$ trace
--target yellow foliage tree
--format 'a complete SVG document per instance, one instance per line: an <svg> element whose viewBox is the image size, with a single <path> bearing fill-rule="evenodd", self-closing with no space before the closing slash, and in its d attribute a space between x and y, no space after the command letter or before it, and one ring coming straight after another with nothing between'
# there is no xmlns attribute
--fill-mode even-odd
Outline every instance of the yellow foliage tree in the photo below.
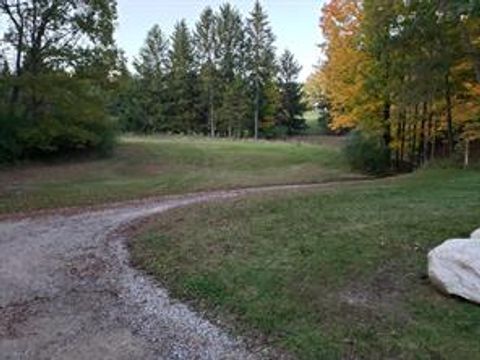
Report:
<svg viewBox="0 0 480 360"><path fill-rule="evenodd" d="M314 75L314 82L324 91L330 102L332 121L330 125L334 130L353 128L357 125L363 114L372 104L364 103L361 98L364 79L364 70L368 67L369 59L367 53L360 49L359 35L362 18L362 1L356 0L332 0L323 7L323 15L321 19L321 26L326 42L324 46L325 61Z"/></svg>

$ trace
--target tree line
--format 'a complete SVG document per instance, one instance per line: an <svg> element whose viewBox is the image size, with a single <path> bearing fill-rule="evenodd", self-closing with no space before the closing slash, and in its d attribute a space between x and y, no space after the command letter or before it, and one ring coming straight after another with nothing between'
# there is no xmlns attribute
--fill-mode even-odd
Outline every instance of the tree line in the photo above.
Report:
<svg viewBox="0 0 480 360"><path fill-rule="evenodd" d="M118 110L123 130L146 133L164 132L177 133L197 133L228 137L270 137L291 135L302 131L305 125L301 86L298 82L298 75L301 70L292 53L287 50L277 59L274 36L266 12L257 0L247 19L243 19L238 10L227 2L216 11L209 7L205 8L191 32L184 19L177 23L171 36L166 35L158 25L154 25L148 33L145 43L134 63L135 72L127 78L127 84Z"/></svg>
<svg viewBox="0 0 480 360"><path fill-rule="evenodd" d="M258 1L245 20L233 5L226 3L216 10L206 7L192 31L188 28L185 20L178 21L171 37L164 33L159 25L152 26L131 70L123 52L114 42L115 25L118 20L116 0L0 0L1 39L0 44L0 161L11 161L16 159L96 150L109 151L113 145L116 132L207 134L212 136L247 137L272 137L293 134L304 129L302 91L298 78L300 67L291 52L285 51L280 58L276 57L275 38L266 13Z"/></svg>
<svg viewBox="0 0 480 360"><path fill-rule="evenodd" d="M331 128L338 131L354 129L375 144L386 161L384 166L398 168L420 166L439 156L450 156L462 152L468 165L470 145L480 140L480 2L473 0L408 0L404 1L380 0L331 0L324 6L320 23L325 39L323 47L325 57L318 69L308 80L309 93L322 108L328 110Z"/></svg>

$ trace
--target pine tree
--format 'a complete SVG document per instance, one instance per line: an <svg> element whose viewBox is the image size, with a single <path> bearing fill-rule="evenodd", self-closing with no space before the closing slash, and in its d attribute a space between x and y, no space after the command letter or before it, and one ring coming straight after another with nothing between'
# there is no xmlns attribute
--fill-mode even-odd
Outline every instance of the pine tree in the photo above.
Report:
<svg viewBox="0 0 480 360"><path fill-rule="evenodd" d="M158 25L154 25L149 31L144 45L140 51L139 58L134 61L134 66L138 74L145 80L157 80L162 78L166 73L168 66L168 52L169 46L168 41Z"/></svg>
<svg viewBox="0 0 480 360"><path fill-rule="evenodd" d="M275 79L270 79L263 86L263 100L261 110L261 114L262 114L259 126L263 136L267 138L274 138L280 136L285 136L285 129L277 126L277 122L281 107L281 95L279 86Z"/></svg>
<svg viewBox="0 0 480 360"><path fill-rule="evenodd" d="M139 107L134 113L138 118L133 122L137 131L150 132L164 131L168 128L165 105L166 99L166 81L168 65L168 42L158 25L154 25L147 35L145 44L140 51L139 58L134 61L134 66L138 75L138 79L132 80L130 90L136 99L135 105Z"/></svg>
<svg viewBox="0 0 480 360"><path fill-rule="evenodd" d="M245 125L245 121L248 117L249 105L249 100L247 94L245 67L245 43L244 26L239 11L230 4L227 3L221 6L216 16L218 47L217 45L218 68L219 75L221 80L218 84L219 92L219 100L220 106L218 116L218 127L221 134L228 136L242 136Z"/></svg>
<svg viewBox="0 0 480 360"><path fill-rule="evenodd" d="M248 61L248 69L253 89L254 127L254 137L258 140L262 103L266 100L263 92L265 84L273 78L275 74L275 51L274 44L275 38L269 23L268 18L259 1L257 0L248 20L247 31Z"/></svg>
<svg viewBox="0 0 480 360"><path fill-rule="evenodd" d="M168 113L170 120L170 127L171 131L182 133L189 133L202 130L198 120L199 118L197 110L198 106L198 93L197 78L195 70L194 53L194 49L191 35L184 19L176 24L172 38L172 48L169 54L170 69L168 80L169 106Z"/></svg>
<svg viewBox="0 0 480 360"><path fill-rule="evenodd" d="M303 101L302 86L297 82L301 67L295 59L293 54L287 50L281 55L279 69L279 90L281 95L280 108L278 116L277 125L287 128L288 135L292 135L300 132L306 128L306 123L303 115L306 110L306 106Z"/></svg>
<svg viewBox="0 0 480 360"><path fill-rule="evenodd" d="M233 137L242 137L245 124L245 120L248 115L250 107L249 106L249 100L245 83L239 76L235 79L227 83L223 88L220 105L218 113L219 128L224 136Z"/></svg>
<svg viewBox="0 0 480 360"><path fill-rule="evenodd" d="M235 80L236 76L244 77L245 69L245 52L246 54L245 43L244 28L242 19L237 9L233 8L228 2L220 7L219 13L216 15L217 19L217 35L218 43L217 52L219 64L219 70L222 80L229 83Z"/></svg>
<svg viewBox="0 0 480 360"><path fill-rule="evenodd" d="M196 25L196 31L194 37L196 50L199 63L200 79L203 101L206 105L208 117L207 122L211 138L215 136L216 129L214 113L215 111L216 90L218 87L217 56L218 52L217 47L217 27L215 14L211 8L207 7L202 13L199 21Z"/></svg>

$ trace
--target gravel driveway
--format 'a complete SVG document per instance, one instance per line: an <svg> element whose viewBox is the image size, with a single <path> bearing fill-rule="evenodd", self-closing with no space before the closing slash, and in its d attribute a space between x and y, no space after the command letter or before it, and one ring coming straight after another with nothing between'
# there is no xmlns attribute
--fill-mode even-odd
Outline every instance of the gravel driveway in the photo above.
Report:
<svg viewBox="0 0 480 360"><path fill-rule="evenodd" d="M276 187L198 194L151 200L115 206L105 210L86 210L71 214L53 214L0 222L0 359L224 359L255 359L242 341L231 336L182 304L169 299L167 292L142 273L130 267L124 236L117 229L141 218L163 212L173 208L206 201L226 199L261 191L294 189L307 186L282 186Z"/></svg>

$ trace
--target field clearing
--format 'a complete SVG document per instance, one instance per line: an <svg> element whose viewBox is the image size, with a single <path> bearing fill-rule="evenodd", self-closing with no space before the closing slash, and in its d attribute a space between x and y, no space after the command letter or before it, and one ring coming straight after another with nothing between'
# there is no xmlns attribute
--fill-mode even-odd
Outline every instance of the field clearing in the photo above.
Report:
<svg viewBox="0 0 480 360"><path fill-rule="evenodd" d="M218 189L297 183L325 182L346 179L357 176L349 172L338 146L307 144L303 142L284 142L213 140L205 138L183 137L137 137L131 136L121 138L113 156L105 159L87 159L46 165L37 163L6 168L0 171L0 213L8 213L58 207L92 205L108 202L128 200L143 197Z"/></svg>
<svg viewBox="0 0 480 360"><path fill-rule="evenodd" d="M136 264L154 276L178 298L192 303L196 308L224 321L239 333L273 344L302 359L383 359L476 359L480 353L480 307L437 293L430 284L426 275L426 256L429 250L449 238L467 237L480 221L480 172L445 169L426 169L405 177L355 185L297 193L256 196L221 204L206 204L175 210L147 223L138 230L132 241L133 258Z"/></svg>

